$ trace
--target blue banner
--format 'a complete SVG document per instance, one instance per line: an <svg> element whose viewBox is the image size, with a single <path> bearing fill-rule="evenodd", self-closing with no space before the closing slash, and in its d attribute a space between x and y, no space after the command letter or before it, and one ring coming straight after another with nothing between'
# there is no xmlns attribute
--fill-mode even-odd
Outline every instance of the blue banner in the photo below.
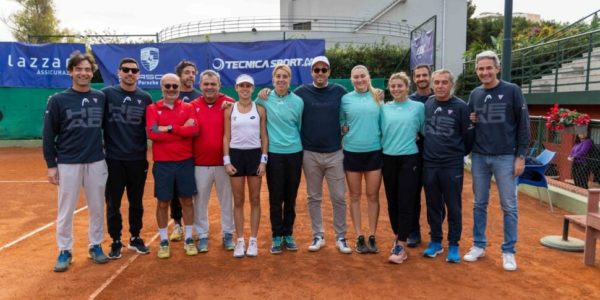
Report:
<svg viewBox="0 0 600 300"><path fill-rule="evenodd" d="M207 68L206 62L207 50L206 44L194 43L153 43L151 44L104 44L92 45L92 49L98 64L103 80L106 85L114 85L119 83L118 70L120 60L126 57L134 58L140 65L140 77L138 81L139 88L159 88L162 76L167 73L175 73L175 66L183 59L189 60L195 63L200 71Z"/></svg>
<svg viewBox="0 0 600 300"><path fill-rule="evenodd" d="M119 44L93 45L92 49L99 65L102 76L106 85L118 84L117 74L119 61L125 57L135 58L141 65L141 75L138 83L141 88L159 88L160 80L165 73L174 73L174 68L177 63L184 59L192 61L197 65L199 73L206 69L212 69L220 73L222 85L228 87L233 86L237 77L243 73L253 76L257 86L271 85L273 67L278 63L288 64L292 70L292 84L296 85L311 82L310 65L314 56L325 55L325 40L289 40L287 41L234 42L189 43Z"/></svg>
<svg viewBox="0 0 600 300"><path fill-rule="evenodd" d="M85 44L49 44L33 45L14 42L0 42L0 86L5 87L28 87L51 88L66 88L71 86L72 82L67 70L67 65L70 54L76 50L85 53Z"/></svg>
<svg viewBox="0 0 600 300"><path fill-rule="evenodd" d="M433 59L433 52L435 48L434 41L434 31L428 31L414 38L411 42L411 45L410 54L411 52L410 67L413 71L415 67L420 64L426 64L431 66L434 64Z"/></svg>

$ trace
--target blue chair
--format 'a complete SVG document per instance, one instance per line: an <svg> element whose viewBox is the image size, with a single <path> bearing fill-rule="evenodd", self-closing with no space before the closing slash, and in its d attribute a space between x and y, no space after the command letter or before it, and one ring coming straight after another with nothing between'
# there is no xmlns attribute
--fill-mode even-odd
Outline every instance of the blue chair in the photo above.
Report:
<svg viewBox="0 0 600 300"><path fill-rule="evenodd" d="M538 195L541 202L542 200L539 188L546 188L549 203L551 212L553 212L553 207L552 202L548 188L548 183L546 178L545 173L556 153L552 151L545 149L535 158L540 164L533 164L525 165L525 169L522 175L517 178L516 181L517 185L521 184L525 184L537 187Z"/></svg>

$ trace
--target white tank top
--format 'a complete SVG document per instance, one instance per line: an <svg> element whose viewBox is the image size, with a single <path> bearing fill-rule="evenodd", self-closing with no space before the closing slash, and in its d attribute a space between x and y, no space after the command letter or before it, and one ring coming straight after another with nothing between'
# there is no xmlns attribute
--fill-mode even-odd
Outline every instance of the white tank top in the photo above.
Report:
<svg viewBox="0 0 600 300"><path fill-rule="evenodd" d="M229 147L236 149L254 149L261 148L260 131L260 116L256 108L256 104L252 101L252 107L250 111L246 113L240 113L238 110L238 103L236 102L233 107L230 118L231 122L231 138Z"/></svg>

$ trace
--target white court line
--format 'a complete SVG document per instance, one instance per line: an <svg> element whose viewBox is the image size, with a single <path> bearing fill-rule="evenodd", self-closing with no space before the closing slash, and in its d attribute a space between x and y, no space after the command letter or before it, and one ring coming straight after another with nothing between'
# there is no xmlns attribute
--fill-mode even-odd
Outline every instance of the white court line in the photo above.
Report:
<svg viewBox="0 0 600 300"><path fill-rule="evenodd" d="M138 257L142 255L137 253L133 256L123 265L109 278L95 291L89 296L88 300L93 300L117 278L126 268L138 258ZM148 244L148 246L154 242L159 236L159 233L156 233L151 239ZM167 227L173 223L173 220L169 222ZM150 254L146 254L143 256L148 255Z"/></svg>
<svg viewBox="0 0 600 300"><path fill-rule="evenodd" d="M54 222L49 223L30 232L9 243L4 245L0 248L0 252L22 241L27 239L36 234L54 225L56 221L52 221ZM74 213L74 215L88 208L85 206L79 209L77 209Z"/></svg>
<svg viewBox="0 0 600 300"><path fill-rule="evenodd" d="M23 181L11 180L0 180L0 183L50 183L46 180L27 180Z"/></svg>

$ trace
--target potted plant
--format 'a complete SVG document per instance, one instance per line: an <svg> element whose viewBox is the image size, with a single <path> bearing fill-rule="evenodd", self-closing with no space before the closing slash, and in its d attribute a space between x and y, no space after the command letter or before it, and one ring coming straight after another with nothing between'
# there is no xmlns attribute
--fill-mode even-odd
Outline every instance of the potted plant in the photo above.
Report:
<svg viewBox="0 0 600 300"><path fill-rule="evenodd" d="M562 131L566 133L574 134L585 133L587 132L587 127L590 121L589 115L584 113L578 112L575 110L570 110L566 108L560 108L558 104L555 104L550 110L545 117L546 121L546 126L549 130L558 131Z"/></svg>

